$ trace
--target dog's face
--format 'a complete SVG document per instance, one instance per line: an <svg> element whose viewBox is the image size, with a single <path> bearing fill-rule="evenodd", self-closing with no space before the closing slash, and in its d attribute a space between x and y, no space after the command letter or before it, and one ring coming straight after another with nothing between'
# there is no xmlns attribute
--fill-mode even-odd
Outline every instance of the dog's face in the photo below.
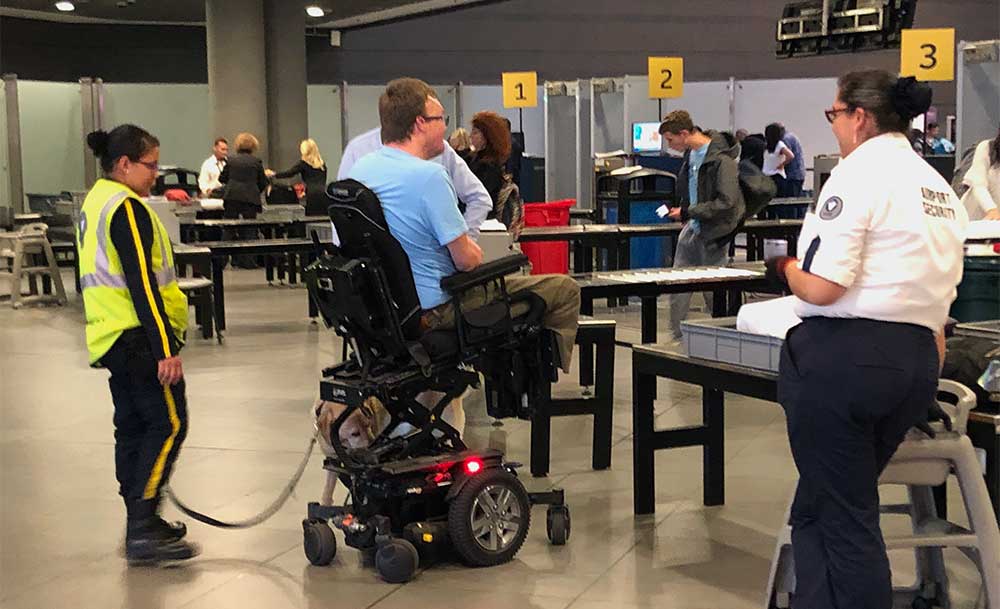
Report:
<svg viewBox="0 0 1000 609"><path fill-rule="evenodd" d="M339 430L339 438L342 445L349 450L354 450L368 447L375 438L380 430L377 421L370 417L367 413L376 412L383 407L375 398L369 398L366 402L367 409L355 409L342 423ZM344 404L320 400L315 407L316 425L324 439L330 438L333 422L348 408ZM375 399L375 404L369 403Z"/></svg>

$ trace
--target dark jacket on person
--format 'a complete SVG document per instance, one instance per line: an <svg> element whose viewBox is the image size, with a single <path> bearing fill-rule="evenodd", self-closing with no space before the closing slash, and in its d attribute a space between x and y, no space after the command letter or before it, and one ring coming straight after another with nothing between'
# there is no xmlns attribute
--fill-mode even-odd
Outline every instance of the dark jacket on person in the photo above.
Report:
<svg viewBox="0 0 1000 609"><path fill-rule="evenodd" d="M705 132L711 139L704 161L698 170L697 179L698 202L691 205L689 190L689 164L690 151L686 152L676 182L675 193L682 210L682 219L686 221L690 219L697 220L700 226L700 236L706 240L716 240L726 237L736 228L745 211L745 203L739 182L738 158L740 153L740 146L731 134L709 131Z"/></svg>
<svg viewBox="0 0 1000 609"><path fill-rule="evenodd" d="M261 206L261 195L268 183L262 161L251 154L242 152L229 157L219 179L225 186L223 197L224 201L234 201L253 204L257 206Z"/></svg>
<svg viewBox="0 0 1000 609"><path fill-rule="evenodd" d="M741 143L741 160L748 160L760 169L763 169L763 164L766 147L766 143L762 137L756 134L752 134L745 138Z"/></svg>
<svg viewBox="0 0 1000 609"><path fill-rule="evenodd" d="M497 163L491 160L481 159L478 155L474 155L468 163L470 169L483 184L490 196L494 206L494 212L496 209L500 192L504 182L503 172L504 168L503 164ZM495 217L492 213L488 217Z"/></svg>
<svg viewBox="0 0 1000 609"><path fill-rule="evenodd" d="M274 174L273 178L288 178L300 174L306 188L306 214L310 216L317 215L325 216L330 203L325 193L327 178L327 168L325 164L318 168L314 168L304 160L300 160L297 164L287 170Z"/></svg>

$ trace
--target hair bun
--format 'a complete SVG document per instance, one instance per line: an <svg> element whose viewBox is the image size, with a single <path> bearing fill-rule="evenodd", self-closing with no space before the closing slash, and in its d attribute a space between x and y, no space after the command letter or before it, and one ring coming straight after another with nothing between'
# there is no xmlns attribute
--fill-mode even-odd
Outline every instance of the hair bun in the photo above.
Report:
<svg viewBox="0 0 1000 609"><path fill-rule="evenodd" d="M890 95L893 106L901 117L908 121L927 112L930 107L932 99L932 89L925 83L917 81L913 76L899 78L893 87Z"/></svg>
<svg viewBox="0 0 1000 609"><path fill-rule="evenodd" d="M93 150L96 156L100 157L107 156L109 141L110 137L108 132L101 130L97 130L88 134L86 139L88 147Z"/></svg>

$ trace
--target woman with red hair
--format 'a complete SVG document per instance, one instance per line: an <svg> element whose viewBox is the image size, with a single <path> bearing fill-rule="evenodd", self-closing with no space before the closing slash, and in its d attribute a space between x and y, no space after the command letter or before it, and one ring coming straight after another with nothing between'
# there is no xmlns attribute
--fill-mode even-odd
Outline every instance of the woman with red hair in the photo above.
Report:
<svg viewBox="0 0 1000 609"><path fill-rule="evenodd" d="M489 111L477 112L473 117L470 137L474 152L469 162L469 167L482 183L489 193L494 205L494 213L488 217L494 217L497 204L504 181L504 167L511 151L511 135L506 120L497 113Z"/></svg>

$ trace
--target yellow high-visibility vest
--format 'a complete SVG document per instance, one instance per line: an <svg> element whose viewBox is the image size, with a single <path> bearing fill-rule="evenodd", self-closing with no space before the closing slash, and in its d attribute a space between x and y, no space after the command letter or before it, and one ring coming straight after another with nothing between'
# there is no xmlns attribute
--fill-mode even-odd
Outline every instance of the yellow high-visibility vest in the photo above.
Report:
<svg viewBox="0 0 1000 609"><path fill-rule="evenodd" d="M125 330L142 326L131 297L118 253L110 237L110 224L115 213L128 199L146 209L153 225L152 269L167 317L163 319L156 307L151 284L148 280L148 269L143 268L143 281L165 354L170 352L168 332L173 332L179 341L183 341L188 321L187 297L178 288L169 237L158 217L135 192L123 184L100 178L89 192L82 207L76 233L80 278L87 325L86 336L91 365L96 364ZM139 233L128 206L132 234L140 254L140 266L145 267Z"/></svg>

